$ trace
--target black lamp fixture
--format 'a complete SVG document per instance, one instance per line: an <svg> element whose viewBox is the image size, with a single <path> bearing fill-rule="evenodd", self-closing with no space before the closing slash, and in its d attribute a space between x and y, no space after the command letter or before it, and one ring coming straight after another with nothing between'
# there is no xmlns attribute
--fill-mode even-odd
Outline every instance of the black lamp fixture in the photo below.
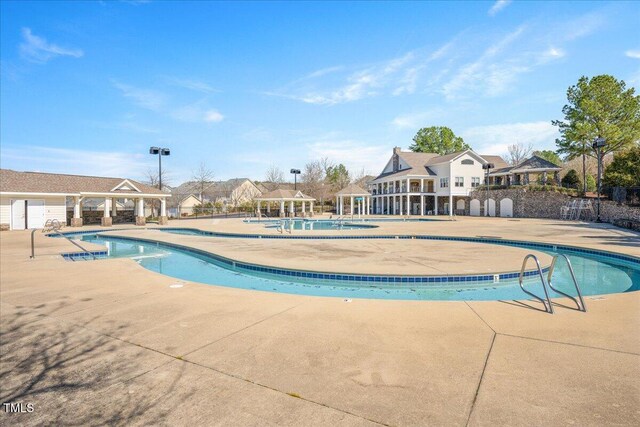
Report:
<svg viewBox="0 0 640 427"><path fill-rule="evenodd" d="M162 167L161 160L162 156L169 156L170 154L170 149L167 148L153 147L154 146L150 147L149 152L152 155L158 155L159 163L159 189L162 190Z"/></svg>
<svg viewBox="0 0 640 427"><path fill-rule="evenodd" d="M292 174L294 174L294 190L297 190L297 175L301 173L302 172L298 169L291 169L290 172Z"/></svg>
<svg viewBox="0 0 640 427"><path fill-rule="evenodd" d="M596 150L597 156L597 167L598 165L597 174L597 215L596 222L602 222L600 216L600 204L601 182L601 176L602 152L602 148L606 146L606 141L604 137L599 137L594 140L592 147Z"/></svg>
<svg viewBox="0 0 640 427"><path fill-rule="evenodd" d="M485 216L490 216L489 213L489 175L490 169L496 168L494 167L496 166L492 163L486 163L482 165L482 169L486 170L486 176L485 180L486 186L486 209Z"/></svg>

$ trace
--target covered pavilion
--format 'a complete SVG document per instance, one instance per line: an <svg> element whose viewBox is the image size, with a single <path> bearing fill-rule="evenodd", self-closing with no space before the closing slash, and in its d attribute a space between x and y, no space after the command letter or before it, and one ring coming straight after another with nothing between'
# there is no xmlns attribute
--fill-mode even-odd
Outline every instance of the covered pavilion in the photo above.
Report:
<svg viewBox="0 0 640 427"><path fill-rule="evenodd" d="M283 217L287 216L291 217L295 217L295 207L297 203L301 203L301 212L302 216L313 216L314 198L305 194L298 190L282 189L277 189L255 198L258 213L262 216L261 205L262 201L266 203L266 215L270 216L272 204L279 206L279 216ZM285 207L288 202L288 212L285 211ZM309 203L309 210L305 209Z"/></svg>
<svg viewBox="0 0 640 427"><path fill-rule="evenodd" d="M357 202L358 209L357 214L360 215L369 215L371 204L371 193L355 184L351 184L336 193L336 211L337 215L344 215L344 200L346 196L350 201L350 214L352 215L356 214L355 209L355 202Z"/></svg>

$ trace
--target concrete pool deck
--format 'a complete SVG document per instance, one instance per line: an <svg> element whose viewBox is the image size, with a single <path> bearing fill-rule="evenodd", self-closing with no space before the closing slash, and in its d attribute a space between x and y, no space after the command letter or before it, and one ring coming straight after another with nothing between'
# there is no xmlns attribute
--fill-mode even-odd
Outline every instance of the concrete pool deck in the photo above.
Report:
<svg viewBox="0 0 640 427"><path fill-rule="evenodd" d="M0 234L0 325L2 332L0 371L2 401L34 403L34 413L0 415L0 424L76 424L309 425L636 425L640 424L640 292L586 298L588 313L558 307L554 316L524 307L537 305L533 302L452 302L343 299L267 293L184 282L143 269L130 259L113 259L90 262L67 262L58 255L76 249L63 239L49 239L37 233L36 259L29 260L29 232L4 232ZM612 227L553 221L462 218L455 222L389 223L374 232L454 235L480 235L585 246L640 256L640 235ZM235 232L265 228L235 220L172 221L170 225ZM343 234L371 233L367 230L348 230Z"/></svg>

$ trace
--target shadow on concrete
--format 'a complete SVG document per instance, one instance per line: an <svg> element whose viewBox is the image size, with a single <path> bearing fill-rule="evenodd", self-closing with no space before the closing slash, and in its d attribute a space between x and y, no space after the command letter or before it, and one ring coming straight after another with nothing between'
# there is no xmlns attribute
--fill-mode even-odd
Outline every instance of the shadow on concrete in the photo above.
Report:
<svg viewBox="0 0 640 427"><path fill-rule="evenodd" d="M137 424L154 425L161 424L165 416L190 396L182 394L178 400L172 393L184 370L184 363L150 393L133 393L127 384L145 374L153 375L152 371L175 360L110 337L127 326L114 324L110 331L97 333L87 329L96 318L84 325L76 325L50 317L67 305L62 303L54 306L44 304L32 307L18 307L10 313L4 313L0 325L0 403L22 403L22 413L7 413L5 408L0 408L0 425L126 425ZM27 403L33 404L33 412L25 412Z"/></svg>

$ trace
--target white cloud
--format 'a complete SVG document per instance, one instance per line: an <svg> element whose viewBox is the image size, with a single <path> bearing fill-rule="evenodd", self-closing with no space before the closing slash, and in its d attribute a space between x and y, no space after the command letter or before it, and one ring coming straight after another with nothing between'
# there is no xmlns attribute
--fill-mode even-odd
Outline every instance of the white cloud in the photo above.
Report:
<svg viewBox="0 0 640 427"><path fill-rule="evenodd" d="M391 150L388 144L378 145L351 139L330 138L330 136L307 144L309 152L309 157L315 159L328 157L333 163L343 163L350 171L357 172L363 170L367 173L373 174L377 174L391 155Z"/></svg>
<svg viewBox="0 0 640 427"><path fill-rule="evenodd" d="M199 80L193 79L167 78L167 81L171 84L191 90L208 94L213 93L219 92L219 91L207 83Z"/></svg>
<svg viewBox="0 0 640 427"><path fill-rule="evenodd" d="M518 123L502 124L473 127L465 130L461 134L467 144L468 144L477 152L484 154L493 154L502 155L506 154L508 145L516 143L532 144L536 150L551 149L555 149L555 140L559 135L556 127L552 125L550 121L537 121L539 122Z"/></svg>
<svg viewBox="0 0 640 427"><path fill-rule="evenodd" d="M114 151L96 151L35 146L21 146L16 148L8 147L2 147L3 166L21 170L101 176L124 177L139 179L143 177L146 170L156 164L144 153L137 153Z"/></svg>
<svg viewBox="0 0 640 427"><path fill-rule="evenodd" d="M417 129L424 126L428 123L440 120L445 116L445 110L438 108L427 111L419 112L402 115L395 117L390 124L400 129Z"/></svg>
<svg viewBox="0 0 640 427"><path fill-rule="evenodd" d="M34 35L30 28L22 28L22 34L23 40L19 47L21 56L26 60L37 63L45 63L51 59L60 56L69 56L77 58L81 57L85 54L81 49L69 48L64 48L52 43L47 42L44 38Z"/></svg>
<svg viewBox="0 0 640 427"><path fill-rule="evenodd" d="M564 50L560 48L557 48L552 46L547 50L543 53L543 57L554 58L561 58L565 56L566 54Z"/></svg>
<svg viewBox="0 0 640 427"><path fill-rule="evenodd" d="M628 58L640 59L640 50L628 50L625 52L625 56L630 57Z"/></svg>
<svg viewBox="0 0 640 427"><path fill-rule="evenodd" d="M603 14L597 12L593 12L581 16L571 21L565 23L562 27L561 33L564 39L565 40L570 41L590 35L605 24L605 18Z"/></svg>
<svg viewBox="0 0 640 427"><path fill-rule="evenodd" d="M204 120L207 122L221 122L224 118L224 116L216 110L209 110L205 112Z"/></svg>
<svg viewBox="0 0 640 427"><path fill-rule="evenodd" d="M158 111L165 107L166 103L166 96L162 93L154 90L139 88L129 85L121 83L116 81L112 81L113 86L120 90L125 97L132 99L135 104L143 108L154 111Z"/></svg>
<svg viewBox="0 0 640 427"><path fill-rule="evenodd" d="M488 13L490 16L494 16L503 9L508 6L511 2L511 0L497 0L492 6L489 10Z"/></svg>
<svg viewBox="0 0 640 427"><path fill-rule="evenodd" d="M311 73L304 77L304 79L312 79L317 78L322 76L344 70L344 66L331 66L333 67L329 67L317 70Z"/></svg>

